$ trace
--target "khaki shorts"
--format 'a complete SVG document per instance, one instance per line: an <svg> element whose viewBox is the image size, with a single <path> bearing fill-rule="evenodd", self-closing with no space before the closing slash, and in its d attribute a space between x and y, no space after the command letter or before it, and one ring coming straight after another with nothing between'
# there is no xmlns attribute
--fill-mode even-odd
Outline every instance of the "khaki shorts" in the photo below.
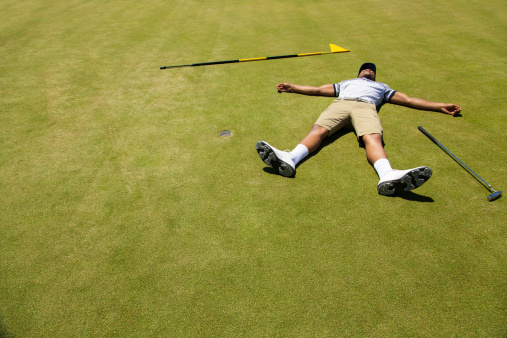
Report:
<svg viewBox="0 0 507 338"><path fill-rule="evenodd" d="M336 99L320 116L314 124L327 128L330 132L329 135L331 135L340 129L348 127L354 129L359 140L360 140L363 135L374 134L383 134L382 126L375 105L370 103L340 99Z"/></svg>

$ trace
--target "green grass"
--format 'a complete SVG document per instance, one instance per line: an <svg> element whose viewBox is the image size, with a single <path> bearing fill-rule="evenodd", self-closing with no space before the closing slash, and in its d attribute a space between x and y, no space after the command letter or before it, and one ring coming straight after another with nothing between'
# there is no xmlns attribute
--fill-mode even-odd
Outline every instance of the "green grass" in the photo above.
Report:
<svg viewBox="0 0 507 338"><path fill-rule="evenodd" d="M0 5L0 261L0 337L61 336L236 336L505 337L507 316L505 197L490 203L485 199L489 192L416 129L421 125L498 190L507 188L504 98L507 90L505 47L507 4L498 0L488 3L461 0L393 1L267 1L245 2L223 1L3 1ZM378 80L412 96L459 104L464 109L462 118L386 105L381 112L389 158L396 169L427 165L434 169L434 178L412 194L391 199L376 194L377 177L351 133L342 136L299 167L295 180L273 175L258 158L254 145L261 138L282 149L295 147L330 99L277 94L274 86L281 81L315 85L334 83L356 76L360 63L368 61L378 64ZM159 66L329 50L329 42L351 49L352 53L159 71ZM229 138L219 138L218 133L226 128L235 134Z"/></svg>

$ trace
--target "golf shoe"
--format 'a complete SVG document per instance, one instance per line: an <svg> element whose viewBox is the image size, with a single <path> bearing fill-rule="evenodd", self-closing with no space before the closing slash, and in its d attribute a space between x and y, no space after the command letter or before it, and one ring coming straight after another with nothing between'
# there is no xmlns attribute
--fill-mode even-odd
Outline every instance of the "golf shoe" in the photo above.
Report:
<svg viewBox="0 0 507 338"><path fill-rule="evenodd" d="M379 181L377 189L379 194L384 195L391 195L400 193L404 191L409 191L414 189L422 185L430 178L432 174L432 170L428 167L418 167L413 169L405 170L393 170L386 174L384 178Z"/></svg>
<svg viewBox="0 0 507 338"><path fill-rule="evenodd" d="M264 161L265 164L272 167L278 171L281 175L287 177L291 177L295 175L295 166L292 157L289 153L285 151L281 151L273 147L266 142L262 141L257 141L256 148L260 158Z"/></svg>

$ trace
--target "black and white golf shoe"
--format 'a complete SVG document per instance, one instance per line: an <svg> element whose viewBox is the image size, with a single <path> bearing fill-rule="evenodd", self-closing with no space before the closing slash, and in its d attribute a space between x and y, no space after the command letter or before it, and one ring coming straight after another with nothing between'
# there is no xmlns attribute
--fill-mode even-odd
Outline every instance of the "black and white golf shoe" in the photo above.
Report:
<svg viewBox="0 0 507 338"><path fill-rule="evenodd" d="M266 142L262 141L258 141L256 144L256 148L259 156L264 163L272 167L278 171L281 175L286 177L290 177L294 176L296 171L294 163L292 158L289 152L279 150L273 147Z"/></svg>
<svg viewBox="0 0 507 338"><path fill-rule="evenodd" d="M423 184L432 176L432 170L428 167L418 167L413 169L405 170L393 170L386 175L379 183L377 188L379 194L384 195L392 195L401 193L404 191L409 191L421 186Z"/></svg>

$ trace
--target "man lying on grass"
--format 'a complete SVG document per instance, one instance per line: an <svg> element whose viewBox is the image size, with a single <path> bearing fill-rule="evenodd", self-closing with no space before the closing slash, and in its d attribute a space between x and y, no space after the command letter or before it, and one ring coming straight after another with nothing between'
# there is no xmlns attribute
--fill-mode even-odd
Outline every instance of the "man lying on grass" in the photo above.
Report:
<svg viewBox="0 0 507 338"><path fill-rule="evenodd" d="M345 127L354 127L360 145L365 148L367 159L374 167L380 179L377 188L379 194L390 195L417 188L427 181L432 175L432 170L428 167L421 167L405 170L393 170L388 159L383 145L382 128L378 113L381 106L386 102L417 109L435 111L455 116L461 112L461 108L455 104L447 103L436 103L417 98L413 98L391 89L388 85L376 81L376 66L371 63L365 63L361 67L357 78L319 87L298 85L287 83L281 83L277 85L278 92L296 93L305 95L337 97L335 101L321 114L306 137L290 152L281 151L262 141L257 141L256 148L261 159L268 165L273 167L283 176L290 177L295 175L296 165L304 158L317 149L326 137Z"/></svg>

